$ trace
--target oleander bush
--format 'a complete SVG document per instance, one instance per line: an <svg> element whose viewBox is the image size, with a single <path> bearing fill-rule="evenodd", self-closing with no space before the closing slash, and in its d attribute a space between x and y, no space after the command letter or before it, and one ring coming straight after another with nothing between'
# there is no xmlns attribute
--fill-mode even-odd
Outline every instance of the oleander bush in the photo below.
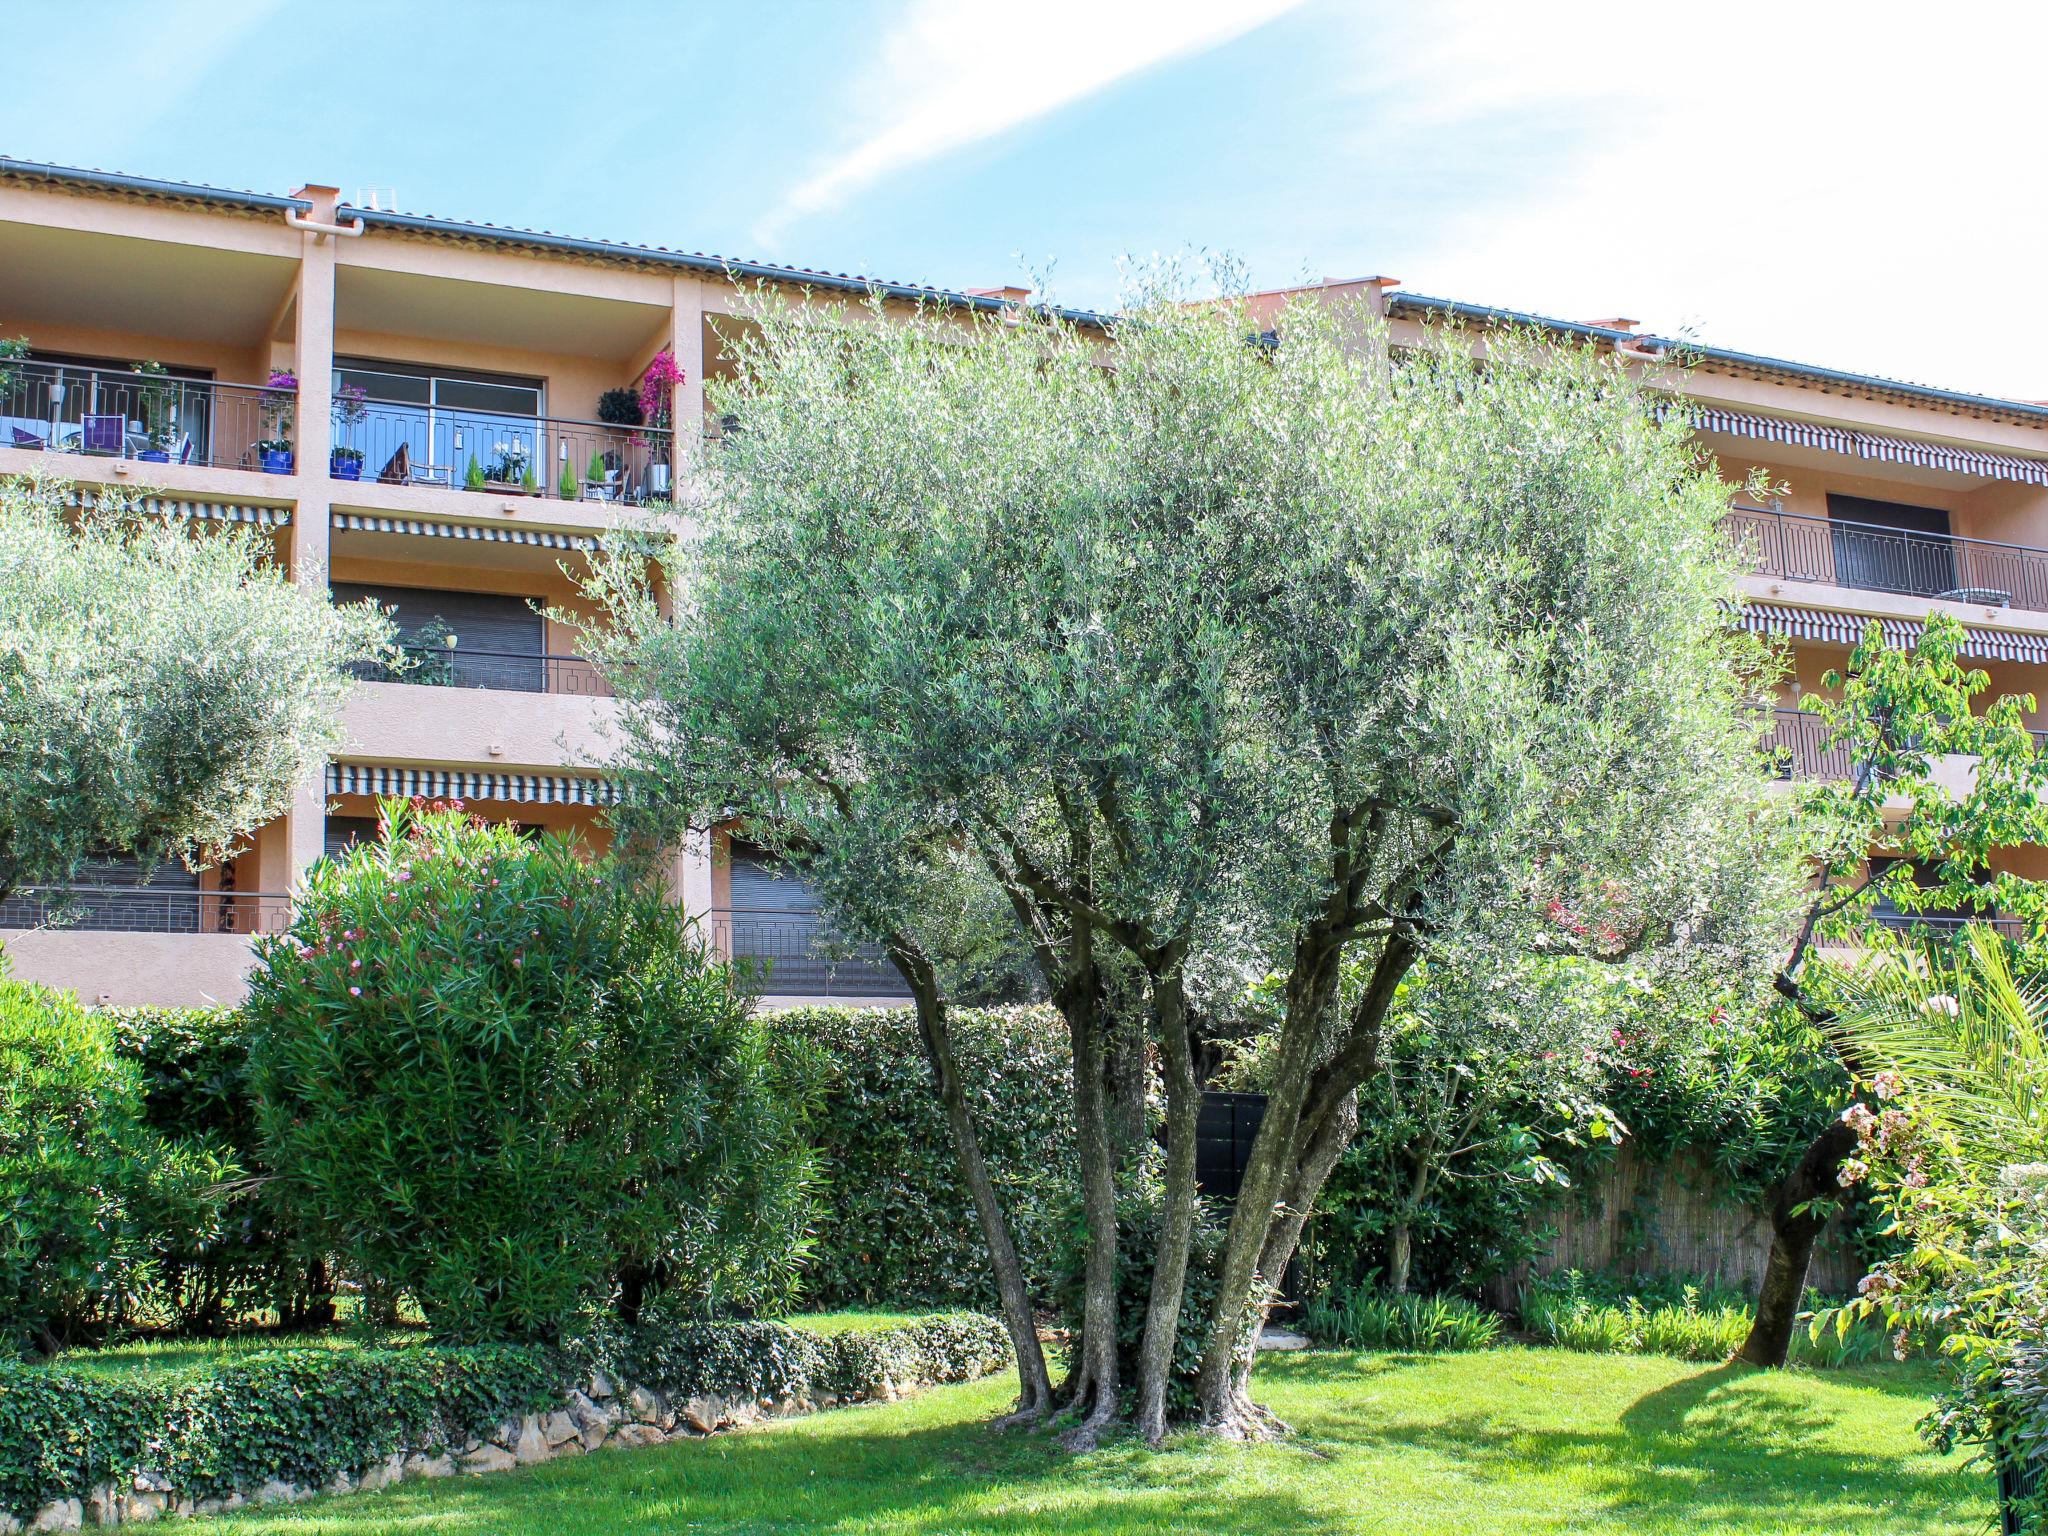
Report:
<svg viewBox="0 0 2048 1536"><path fill-rule="evenodd" d="M803 1042L814 1051L822 1074L820 1106L810 1126L819 1161L820 1193L815 1243L803 1287L812 1304L824 1306L994 1306L996 1297L974 1208L962 1180L913 1013L909 1009L815 1008L776 1014L770 1025L779 1036ZM1064 1026L1047 1007L960 1009L952 1016L960 1069L992 1175L1004 1200L1028 1275L1041 1301L1049 1303L1072 1157L1068 1093L1072 1059Z"/></svg>
<svg viewBox="0 0 2048 1536"><path fill-rule="evenodd" d="M444 1341L551 1340L575 1313L614 1299L629 1320L645 1299L668 1291L701 1308L777 1305L789 1299L814 1215L806 1072L755 1021L733 977L663 892L557 836L530 840L445 807L386 802L378 839L311 870L290 931L261 943L246 1005L262 1152L284 1211L375 1295L409 1294Z"/></svg>
<svg viewBox="0 0 2048 1536"><path fill-rule="evenodd" d="M1500 1341L1501 1321L1498 1315L1458 1295L1383 1294L1365 1286L1316 1296L1303 1308L1302 1321L1305 1331L1318 1342L1334 1346L1418 1353L1452 1352L1488 1348Z"/></svg>

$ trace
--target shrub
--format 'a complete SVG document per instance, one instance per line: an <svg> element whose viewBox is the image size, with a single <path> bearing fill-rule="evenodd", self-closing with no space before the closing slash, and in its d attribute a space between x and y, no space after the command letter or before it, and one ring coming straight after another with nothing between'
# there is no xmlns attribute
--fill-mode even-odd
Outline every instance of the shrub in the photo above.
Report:
<svg viewBox="0 0 2048 1536"><path fill-rule="evenodd" d="M1465 1351L1491 1347L1500 1340L1500 1317L1460 1296L1387 1295L1361 1286L1314 1299L1303 1310L1303 1326L1317 1341L1344 1347L1428 1353Z"/></svg>
<svg viewBox="0 0 2048 1536"><path fill-rule="evenodd" d="M331 1292L322 1262L293 1241L275 1203L263 1197L253 1094L249 1080L247 1033L242 1014L228 1009L136 1008L109 1012L119 1053L140 1069L144 1120L167 1144L213 1162L221 1174L215 1218L201 1226L175 1225L151 1233L156 1282L144 1303L143 1320L181 1332L213 1331L256 1310L274 1308L287 1327L331 1320Z"/></svg>
<svg viewBox="0 0 2048 1536"><path fill-rule="evenodd" d="M661 889L631 882L558 836L531 841L450 810L387 803L378 840L312 869L291 931L262 944L246 1003L264 1152L286 1208L371 1288L410 1293L440 1337L469 1341L550 1338L571 1313L616 1294L629 1315L644 1292L674 1291L697 1303L771 1304L788 1296L812 1215L802 1084L770 1049L725 965L709 954Z"/></svg>
<svg viewBox="0 0 2048 1536"><path fill-rule="evenodd" d="M816 1243L803 1288L815 1302L833 1306L992 1306L996 1299L974 1207L961 1179L914 1016L908 1009L798 1009L773 1017L775 1033L806 1045L818 1058L822 1098L812 1127L821 1181ZM1041 1302L1051 1300L1053 1256L1072 1151L1066 1095L1072 1064L1065 1027L1048 1008L960 1010L953 1017L961 1074L975 1111L982 1146L1012 1222L1014 1236Z"/></svg>
<svg viewBox="0 0 2048 1536"><path fill-rule="evenodd" d="M628 386L602 391L598 399L596 419L607 424L637 426L644 424L645 416L638 391Z"/></svg>
<svg viewBox="0 0 2048 1536"><path fill-rule="evenodd" d="M561 1399L560 1367L547 1352L533 1347L497 1346L471 1349L327 1350L278 1351L204 1371L109 1378L57 1369L0 1366L0 1507L24 1518L51 1500L82 1496L94 1487L146 1467L162 1472L181 1494L196 1498L223 1497L273 1479L314 1487L412 1446L458 1444L511 1416L549 1406Z"/></svg>
<svg viewBox="0 0 2048 1536"><path fill-rule="evenodd" d="M1540 1342L1587 1352L1661 1354L1689 1360L1727 1360L1743 1345L1753 1321L1752 1303L1740 1290L1682 1276L1654 1276L1626 1279L1568 1271L1530 1281L1521 1301L1521 1327ZM1875 1359L1885 1344L1881 1328L1868 1327L1816 1338L1803 1328L1794 1334L1793 1362L1827 1368ZM1808 1293L1809 1308L1821 1305L1819 1296Z"/></svg>
<svg viewBox="0 0 2048 1536"><path fill-rule="evenodd" d="M203 1160L179 1156L143 1125L140 1073L118 1055L109 1020L82 1007L73 995L0 977L0 1328L7 1346L75 1341L120 1318L148 1275L147 1231L182 1224L203 1228L209 1220L204 1193L216 1170Z"/></svg>

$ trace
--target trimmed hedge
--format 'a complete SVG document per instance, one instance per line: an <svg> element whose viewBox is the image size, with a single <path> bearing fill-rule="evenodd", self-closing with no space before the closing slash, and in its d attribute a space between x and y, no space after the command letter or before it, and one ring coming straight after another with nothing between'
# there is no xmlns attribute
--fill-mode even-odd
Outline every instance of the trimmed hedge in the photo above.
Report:
<svg viewBox="0 0 2048 1536"><path fill-rule="evenodd" d="M748 1407L763 1402L801 1406L894 1396L921 1386L975 1379L1012 1363L1008 1333L991 1317L954 1313L874 1332L822 1335L771 1322L646 1323L626 1330L615 1326L562 1352L535 1345L282 1350L192 1370L105 1376L65 1368L0 1364L0 1511L26 1521L54 1500L80 1499L107 1484L126 1489L139 1471L181 1503L246 1495L274 1482L315 1490L405 1452L451 1449L505 1435L507 1422L561 1408L598 1367L621 1392L644 1386L674 1401L709 1397Z"/></svg>
<svg viewBox="0 0 2048 1536"><path fill-rule="evenodd" d="M963 1185L914 1014L910 1009L814 1008L775 1014L766 1020L773 1033L806 1041L823 1061L822 1104L811 1125L820 1175L816 1240L804 1280L805 1295L817 1306L993 1307L997 1300L972 1199ZM960 1009L952 1016L961 1076L1027 1272L1041 1304L1050 1305L1072 1170L1070 1045L1064 1025L1049 1007Z"/></svg>
<svg viewBox="0 0 2048 1536"><path fill-rule="evenodd" d="M545 1350L520 1345L452 1349L423 1347L391 1350L285 1350L202 1371L105 1377L57 1368L0 1366L0 1507L26 1519L52 1500L84 1497L97 1486L148 1469L159 1472L182 1496L219 1499L273 1480L316 1487L412 1446L462 1443L511 1416L553 1405L562 1394L560 1366Z"/></svg>

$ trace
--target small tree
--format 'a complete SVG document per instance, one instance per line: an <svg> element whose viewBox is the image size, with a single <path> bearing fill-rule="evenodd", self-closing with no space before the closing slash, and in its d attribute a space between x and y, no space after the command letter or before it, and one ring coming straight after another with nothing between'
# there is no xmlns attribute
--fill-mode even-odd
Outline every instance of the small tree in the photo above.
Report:
<svg viewBox="0 0 2048 1536"><path fill-rule="evenodd" d="M459 1339L549 1338L577 1309L614 1301L629 1320L650 1291L666 1291L688 1305L773 1303L789 1295L806 1243L812 1163L800 1136L805 1087L774 1054L731 979L660 889L622 881L558 836L532 841L451 810L386 803L378 840L312 870L291 931L263 943L246 1007L263 1145L281 1203L355 1274L386 1295L412 1294L438 1333Z"/></svg>
<svg viewBox="0 0 2048 1536"><path fill-rule="evenodd" d="M256 536L235 531L202 531L114 506L72 515L54 483L0 482L0 876L0 898L19 883L64 884L86 857L130 852L144 861L213 859L287 807L295 790L341 739L340 708L352 684L348 666L383 654L391 637L388 623L368 606L336 610L323 594L292 585Z"/></svg>
<svg viewBox="0 0 2048 1536"><path fill-rule="evenodd" d="M1088 1435L1130 1407L1148 1438L1165 1433L1185 1300L1205 1297L1191 1402L1215 1432L1248 1436L1273 1427L1247 1395L1256 1329L1318 1192L1356 1127L1358 1087L1381 1069L1380 1036L1401 981L1424 955L1452 960L1475 983L1526 949L1612 962L1671 946L1740 956L1785 876L1739 674L1762 663L1725 622L1733 569L1718 532L1727 494L1620 367L1514 335L1490 336L1484 366L1461 335L1395 357L1374 316L1307 301L1287 310L1277 350L1246 345L1249 318L1232 303L1188 305L1170 291L1140 296L1108 341L1052 318L868 317L769 309L739 359L748 430L720 457L701 535L676 555L674 626L647 593L642 561L622 550L592 586L624 615L604 655L624 696L632 794L678 821L737 811L812 872L840 929L884 942L918 999L970 1186L982 1187L967 1096L948 1062L921 872L971 862L1005 894L1074 1039L1076 1127L1089 1253L1084 1326L1066 1393ZM1195 1129L1202 1081L1249 980L1279 974L1269 1103L1215 1267L1196 1259ZM1117 969L1135 976L1141 1032L1165 1080L1165 1155L1139 1347L1128 1376L1119 1364L1118 1187L1122 1135ZM983 1212L1000 1281L1014 1268L999 1210ZM1033 1409L1035 1341L1017 1340Z"/></svg>
<svg viewBox="0 0 2048 1536"><path fill-rule="evenodd" d="M1806 972L1819 937L1857 931L1881 895L1905 915L1931 910L2013 914L2037 933L2048 919L2048 884L1990 868L1998 849L2048 841L2048 810L2038 793L2043 777L2038 750L2023 720L2034 699L2003 695L1978 713L1974 704L1990 685L1987 674L1962 663L1967 634L1955 619L1936 613L1911 651L1889 648L1873 622L1844 670L1825 677L1826 694L1806 696L1832 748L1848 758L1848 780L1814 782L1801 795L1800 816L1812 869L1812 889L1777 987L1811 1021L1827 1030L1833 1020L1825 983L1817 989ZM1830 1114L1813 1127L1797 1158L1766 1194L1774 1236L1760 1288L1756 1318L1740 1358L1768 1368L1785 1364L1814 1243L1840 1203L1842 1167L1857 1145L1849 1126ZM1860 1073L1854 1042L1830 1031L1849 1071ZM1970 759L1967 783L1958 789L1944 767Z"/></svg>

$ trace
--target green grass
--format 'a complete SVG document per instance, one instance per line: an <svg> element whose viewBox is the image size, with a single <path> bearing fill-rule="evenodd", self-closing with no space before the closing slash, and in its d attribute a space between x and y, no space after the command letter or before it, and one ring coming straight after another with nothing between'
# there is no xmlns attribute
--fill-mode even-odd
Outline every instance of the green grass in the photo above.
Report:
<svg viewBox="0 0 2048 1536"><path fill-rule="evenodd" d="M366 1344L391 1344L421 1337L419 1331L400 1328L379 1333L368 1339L347 1330L312 1333L270 1333L256 1332L201 1339L152 1339L136 1340L97 1349L69 1351L49 1362L51 1366L101 1376L127 1375L142 1372L169 1372L226 1364L257 1353L286 1349L353 1350Z"/></svg>
<svg viewBox="0 0 2048 1536"><path fill-rule="evenodd" d="M455 1479L229 1517L215 1524L222 1536L501 1536L612 1536L697 1531L819 1536L1041 1536L1045 1533L1379 1533L1383 1536L1490 1536L1507 1531L1612 1536L1983 1536L1992 1513L1986 1479L1921 1449L1911 1426L1924 1410L1930 1379L1918 1369L1882 1367L1770 1374L1655 1357L1598 1357L1558 1350L1514 1348L1432 1357L1336 1352L1277 1358L1261 1364L1259 1395L1299 1431L1286 1443L1238 1448L1185 1438L1158 1456L1125 1442L1070 1459L1036 1435L996 1434L986 1427L1015 1389L1011 1378L934 1391L902 1403L844 1409L704 1441L595 1455L477 1480Z"/></svg>

